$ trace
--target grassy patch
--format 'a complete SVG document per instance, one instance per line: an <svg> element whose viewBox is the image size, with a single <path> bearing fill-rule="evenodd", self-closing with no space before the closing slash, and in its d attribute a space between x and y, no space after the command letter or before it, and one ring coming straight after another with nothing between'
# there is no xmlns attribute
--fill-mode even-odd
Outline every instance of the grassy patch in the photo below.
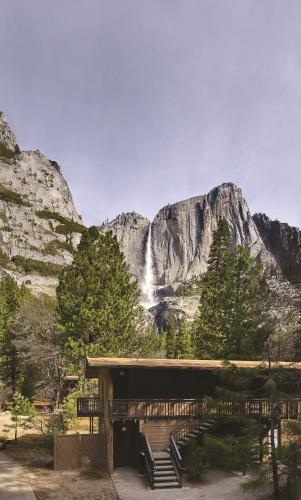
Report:
<svg viewBox="0 0 301 500"><path fill-rule="evenodd" d="M0 143L0 157L6 158L7 159L11 159L15 157L16 153L15 151L11 151L4 143Z"/></svg>
<svg viewBox="0 0 301 500"><path fill-rule="evenodd" d="M74 250L72 246L72 245L69 244L65 242L63 242L59 240L52 240L46 244L42 252L43 255L50 255L54 256L58 254L58 250L65 250L72 254Z"/></svg>
<svg viewBox="0 0 301 500"><path fill-rule="evenodd" d="M63 266L57 264L40 261L23 257L24 256L17 255L12 258L12 261L19 267L23 269L26 274L34 273L43 276L53 276L57 277L61 271Z"/></svg>
<svg viewBox="0 0 301 500"><path fill-rule="evenodd" d="M35 212L38 217L44 219L48 220L51 219L55 220L61 224L65 224L69 222L69 219L68 219L64 217L60 214L59 213L50 211L51 210L43 209L45 210L40 210Z"/></svg>
<svg viewBox="0 0 301 500"><path fill-rule="evenodd" d="M0 211L0 218L4 223L7 222L7 218L4 212L2 211Z"/></svg>
<svg viewBox="0 0 301 500"><path fill-rule="evenodd" d="M202 282L202 278L194 276L194 277L189 280L185 282L181 283L176 291L176 296L199 296L200 294Z"/></svg>
<svg viewBox="0 0 301 500"><path fill-rule="evenodd" d="M6 253L4 252L0 249L0 266L5 267L3 268L8 268L10 264L10 260Z"/></svg>
<svg viewBox="0 0 301 500"><path fill-rule="evenodd" d="M1 200L9 203L13 203L20 206L30 206L30 204L24 200L20 194L14 191L10 190L4 186L0 184L0 198Z"/></svg>
<svg viewBox="0 0 301 500"><path fill-rule="evenodd" d="M63 224L61 224L55 228L55 231L60 234L66 235L72 233L82 233L86 230L85 226L82 225L74 221L68 221L67 223Z"/></svg>

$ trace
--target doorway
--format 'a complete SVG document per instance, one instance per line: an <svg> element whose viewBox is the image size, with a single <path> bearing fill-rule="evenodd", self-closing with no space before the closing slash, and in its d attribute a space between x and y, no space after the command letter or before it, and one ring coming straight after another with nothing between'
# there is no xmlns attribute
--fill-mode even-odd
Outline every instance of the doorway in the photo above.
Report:
<svg viewBox="0 0 301 500"><path fill-rule="evenodd" d="M124 466L137 466L139 458L138 453L139 422L127 421L121 422L114 422L113 429L113 456L114 468Z"/></svg>

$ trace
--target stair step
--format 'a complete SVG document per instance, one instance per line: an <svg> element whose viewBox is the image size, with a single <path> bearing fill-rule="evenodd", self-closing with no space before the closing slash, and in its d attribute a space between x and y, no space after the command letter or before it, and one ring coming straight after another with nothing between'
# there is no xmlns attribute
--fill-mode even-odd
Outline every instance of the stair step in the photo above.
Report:
<svg viewBox="0 0 301 500"><path fill-rule="evenodd" d="M158 471L168 471L172 470L173 471L174 469L172 465L167 465L165 466L157 466L156 469Z"/></svg>
<svg viewBox="0 0 301 500"><path fill-rule="evenodd" d="M178 481L171 481L173 482L163 483L154 482L154 485L155 489L172 488L179 488L179 486L180 486Z"/></svg>
<svg viewBox="0 0 301 500"><path fill-rule="evenodd" d="M154 481L157 482L170 482L177 481L177 478L175 474L168 474L170 475L162 476L158 476L154 477Z"/></svg>
<svg viewBox="0 0 301 500"><path fill-rule="evenodd" d="M160 459L169 459L170 457L168 453L163 451L164 452L155 452L154 451L153 456L155 460Z"/></svg>
<svg viewBox="0 0 301 500"><path fill-rule="evenodd" d="M175 476L176 478L176 475L174 471L154 471L154 476L157 477Z"/></svg>

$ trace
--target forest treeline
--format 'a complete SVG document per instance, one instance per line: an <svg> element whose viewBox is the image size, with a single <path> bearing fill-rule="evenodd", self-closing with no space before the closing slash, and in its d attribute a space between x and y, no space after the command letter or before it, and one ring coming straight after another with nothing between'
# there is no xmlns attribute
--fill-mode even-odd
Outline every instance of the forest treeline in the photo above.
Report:
<svg viewBox="0 0 301 500"><path fill-rule="evenodd" d="M56 408L62 399L65 375L81 375L85 356L153 357L215 359L242 359L285 360L296 361L300 359L300 322L295 321L280 330L278 318L274 308L275 294L268 285L268 275L260 262L254 260L242 246L233 247L229 228L225 219L220 219L211 246L207 272L198 280L200 301L198 310L193 321L184 315L176 321L171 315L167 318L165 331L160 332L146 321L143 308L139 304L140 291L138 283L132 277L116 238L110 233L100 233L94 226L84 232L71 265L64 268L60 276L56 296L52 298L46 295L34 296L26 286L19 287L12 277L5 275L0 282L0 377L12 393L19 391L26 396L50 400Z"/></svg>

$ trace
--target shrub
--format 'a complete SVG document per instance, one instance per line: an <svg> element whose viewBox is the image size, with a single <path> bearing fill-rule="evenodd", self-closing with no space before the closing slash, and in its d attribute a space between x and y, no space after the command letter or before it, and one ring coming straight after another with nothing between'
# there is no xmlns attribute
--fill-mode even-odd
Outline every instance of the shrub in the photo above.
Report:
<svg viewBox="0 0 301 500"><path fill-rule="evenodd" d="M201 278L196 276L194 276L190 280L181 283L176 291L176 296L198 296L200 295L201 283Z"/></svg>
<svg viewBox="0 0 301 500"><path fill-rule="evenodd" d="M52 240L46 244L42 252L43 255L53 255L53 256L57 255L59 249L64 250L65 250L72 254L74 250L72 246L72 245L69 244L65 242L58 240Z"/></svg>
<svg viewBox="0 0 301 500"><path fill-rule="evenodd" d="M50 160L51 165L60 173L61 173L61 170L59 165L56 161L52 160Z"/></svg>
<svg viewBox="0 0 301 500"><path fill-rule="evenodd" d="M7 159L11 159L15 157L16 153L15 151L11 151L4 143L0 142L0 157L6 158Z"/></svg>
<svg viewBox="0 0 301 500"><path fill-rule="evenodd" d="M20 194L14 191L10 190L4 186L0 184L0 199L6 202L11 203L22 206L30 206L30 204L24 200Z"/></svg>
<svg viewBox="0 0 301 500"><path fill-rule="evenodd" d="M60 225L55 228L55 230L57 233L66 235L72 233L82 233L86 230L85 226L82 225L74 221L68 221L67 223L63 224Z"/></svg>
<svg viewBox="0 0 301 500"><path fill-rule="evenodd" d="M0 218L3 222L7 222L7 218L4 212L0 212Z"/></svg>
<svg viewBox="0 0 301 500"><path fill-rule="evenodd" d="M47 209L43 209L35 212L38 217L44 219L48 220L51 219L55 220L62 224L65 224L69 222L69 219L68 219L64 217L60 214L56 212L53 212Z"/></svg>
<svg viewBox="0 0 301 500"><path fill-rule="evenodd" d="M8 437L4 435L3 435L1 436L0 437L0 449L2 449L2 450L6 448L8 444Z"/></svg>
<svg viewBox="0 0 301 500"><path fill-rule="evenodd" d="M189 479L193 481L200 481L204 472L206 468L204 464L204 460L200 446L194 441L191 441L187 447L186 454L184 462L185 462L185 469L187 473Z"/></svg>
<svg viewBox="0 0 301 500"><path fill-rule="evenodd" d="M17 266L22 268L26 274L32 273L36 273L42 276L59 276L63 266L57 264L26 258L22 256L18 255L12 258L12 260Z"/></svg>
<svg viewBox="0 0 301 500"><path fill-rule="evenodd" d="M0 248L0 266L4 267L5 268L9 267L10 261L10 260L6 253L1 250Z"/></svg>

